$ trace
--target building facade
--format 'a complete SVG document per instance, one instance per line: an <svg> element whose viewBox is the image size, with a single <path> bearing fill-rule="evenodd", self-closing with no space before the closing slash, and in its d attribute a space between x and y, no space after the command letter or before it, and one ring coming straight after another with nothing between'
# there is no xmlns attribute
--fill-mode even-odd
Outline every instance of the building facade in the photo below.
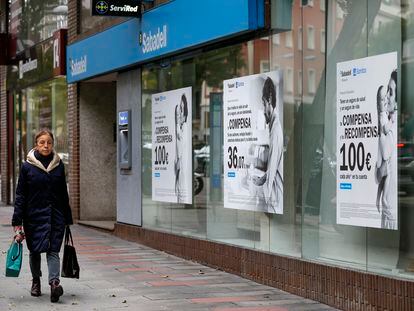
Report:
<svg viewBox="0 0 414 311"><path fill-rule="evenodd" d="M411 207L413 195L413 95L409 83L412 74L413 1L264 0L208 1L173 0L148 2L141 18L91 16L91 1L68 1L67 103L68 178L72 211L80 222L113 221L115 234L267 284L343 309L375 309L412 310L414 301L414 251ZM282 159L269 195L265 189L275 161L269 154L275 154L272 125L280 124L278 159ZM263 84L269 77L275 85L276 109L268 108ZM277 204L270 203L273 195L278 197ZM5 169L1 164L2 182ZM1 109L2 118L9 116Z"/></svg>

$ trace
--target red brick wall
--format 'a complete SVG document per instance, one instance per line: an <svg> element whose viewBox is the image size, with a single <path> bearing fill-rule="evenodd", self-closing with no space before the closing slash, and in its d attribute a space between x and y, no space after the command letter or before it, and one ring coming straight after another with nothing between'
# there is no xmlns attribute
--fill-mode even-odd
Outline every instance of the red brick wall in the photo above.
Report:
<svg viewBox="0 0 414 311"><path fill-rule="evenodd" d="M73 0L69 0L68 3L68 44L70 44L77 39L77 35L79 31L80 20L79 17L79 8L80 4L79 3L80 1Z"/></svg>
<svg viewBox="0 0 414 311"><path fill-rule="evenodd" d="M7 66L0 66L0 174L1 178L0 183L0 201L6 203L9 201L9 195L7 189L7 161L8 163L7 154L7 103L6 82L6 78ZM5 12L0 12L0 20L5 20Z"/></svg>
<svg viewBox="0 0 414 311"><path fill-rule="evenodd" d="M69 156L69 169L68 173L69 185L69 194L74 222L79 219L80 200L79 177L79 171L80 167L79 160L79 107L78 83L68 84L68 122ZM77 40L80 20L79 17L79 1L70 1L68 3L68 44L70 44Z"/></svg>
<svg viewBox="0 0 414 311"><path fill-rule="evenodd" d="M73 218L75 221L79 219L80 210L80 202L79 175L80 165L79 160L80 156L79 145L79 109L78 84L68 84L68 122L69 156L69 170L68 174L69 184L69 191L70 203L72 210Z"/></svg>
<svg viewBox="0 0 414 311"><path fill-rule="evenodd" d="M0 66L0 162L1 184L0 201L8 204L9 198L7 183L7 169L8 165L7 148L8 145L7 140L7 103L6 80L6 66Z"/></svg>

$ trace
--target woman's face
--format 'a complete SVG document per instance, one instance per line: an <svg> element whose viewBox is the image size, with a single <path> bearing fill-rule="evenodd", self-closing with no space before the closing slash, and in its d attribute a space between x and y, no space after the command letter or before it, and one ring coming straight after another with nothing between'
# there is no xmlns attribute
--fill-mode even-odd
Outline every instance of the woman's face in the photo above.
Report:
<svg viewBox="0 0 414 311"><path fill-rule="evenodd" d="M389 110L391 111L395 110L397 105L396 100L396 93L395 95L396 89L396 84L394 80L392 79L390 79L388 86L387 94L389 103Z"/></svg>
<svg viewBox="0 0 414 311"><path fill-rule="evenodd" d="M387 95L385 87L384 86L381 90L381 100L379 105L380 111L380 112L387 111L388 99L388 95Z"/></svg>
<svg viewBox="0 0 414 311"><path fill-rule="evenodd" d="M42 156L46 156L50 155L53 149L53 141L50 135L46 134L44 134L39 137L36 142L36 146L35 148Z"/></svg>

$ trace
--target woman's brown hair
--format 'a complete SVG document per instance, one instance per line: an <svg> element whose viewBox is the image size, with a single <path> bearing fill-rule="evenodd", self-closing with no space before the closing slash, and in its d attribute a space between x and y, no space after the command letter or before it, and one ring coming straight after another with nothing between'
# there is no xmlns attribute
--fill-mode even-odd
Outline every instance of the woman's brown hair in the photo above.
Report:
<svg viewBox="0 0 414 311"><path fill-rule="evenodd" d="M36 133L35 138L35 144L37 144L37 142L40 136L45 135L49 135L52 139L53 144L54 142L54 138L53 134L49 129L45 128L42 129L38 132Z"/></svg>

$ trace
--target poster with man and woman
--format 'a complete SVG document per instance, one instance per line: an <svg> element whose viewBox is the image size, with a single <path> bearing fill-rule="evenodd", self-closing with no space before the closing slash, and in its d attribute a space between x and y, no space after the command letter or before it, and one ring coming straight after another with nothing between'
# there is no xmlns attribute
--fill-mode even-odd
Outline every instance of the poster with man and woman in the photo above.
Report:
<svg viewBox="0 0 414 311"><path fill-rule="evenodd" d="M398 156L397 152L398 128L397 120L398 104L397 52L383 54L339 63L337 69L337 184L336 198L337 208L337 223L341 224L377 228L398 230Z"/></svg>

